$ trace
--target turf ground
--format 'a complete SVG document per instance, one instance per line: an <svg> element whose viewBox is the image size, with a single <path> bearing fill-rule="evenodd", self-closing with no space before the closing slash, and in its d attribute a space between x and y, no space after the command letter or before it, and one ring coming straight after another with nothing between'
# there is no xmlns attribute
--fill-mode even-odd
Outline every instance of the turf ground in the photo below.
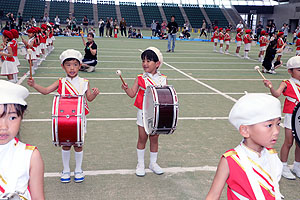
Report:
<svg viewBox="0 0 300 200"><path fill-rule="evenodd" d="M21 130L21 138L24 142L38 146L45 163L45 190L46 198L59 200L72 199L204 199L211 185L220 156L228 149L236 147L242 139L240 135L228 121L227 116L236 99L243 95L244 91L268 93L258 73L254 71L254 66L260 64L256 61L259 47L252 47L249 55L253 60L244 60L231 55L223 55L212 52L212 43L204 42L176 41L175 53L166 53L167 41L130 39L124 38L95 38L98 48L98 63L95 73L79 73L81 77L88 78L92 87L98 87L101 93L94 102L88 103L91 111L88 117L88 130L84 147L83 169L87 174L86 179L83 183L77 184L73 182L66 184L59 183L59 174L62 170L61 149L52 145L51 137L51 111L53 95L39 95L34 89L27 87L26 80L21 84L29 89L31 93L27 100L29 106ZM133 104L135 99L130 99L121 89L121 82L115 74L116 69L121 69L126 82L131 86L137 75L143 72L140 57L140 49L144 49L150 46L155 46L162 50L165 62L160 71L168 76L169 84L174 86L178 94L180 109L177 129L173 135L161 135L159 141L159 152L158 163L165 169L166 173L160 176L148 172L144 178L135 177L137 129L135 122L136 110ZM82 53L84 48L80 38L64 37L56 37L55 49L41 65L34 76L38 84L47 86L55 81L59 77L64 77L64 71L60 68L59 56L62 51L69 48L79 49ZM300 199L299 190L300 179L289 181L282 177L280 184L282 194L288 199ZM290 78L285 68L277 69L277 75L265 75L277 87L281 80ZM19 55L21 61L20 76L28 71L28 65L23 58ZM284 139L284 132L282 128L280 138L275 148L279 151ZM291 52L283 56L284 64L295 52ZM289 164L292 164L294 157L294 148L290 151ZM149 163L149 144L145 156L146 167ZM74 157L72 152L70 167L74 170ZM224 188L221 199L226 199L226 188ZM231 54L236 48L232 42L230 49Z"/></svg>

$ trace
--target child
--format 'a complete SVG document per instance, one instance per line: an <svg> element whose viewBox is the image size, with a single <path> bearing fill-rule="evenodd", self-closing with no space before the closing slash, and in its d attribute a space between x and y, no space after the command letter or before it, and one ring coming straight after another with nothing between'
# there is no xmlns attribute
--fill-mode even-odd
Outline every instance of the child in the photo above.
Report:
<svg viewBox="0 0 300 200"><path fill-rule="evenodd" d="M277 47L277 40L274 40L270 42L267 48L265 57L263 61L262 65L264 69L263 70L264 73L276 74L275 69L281 66L282 64L282 60L281 62L277 62L277 60L274 64L273 61L275 57L276 53L281 53L286 45L285 43L282 47L283 48L281 48L277 50L276 45Z"/></svg>
<svg viewBox="0 0 300 200"><path fill-rule="evenodd" d="M31 145L22 143L17 137L19 134L19 130L23 116L27 106L25 99L29 94L28 90L25 87L2 80L0 80L0 156L0 199L7 199L6 196L14 195L15 196L19 196L19 198L7 198L10 199L38 199L43 200L44 198L44 166L43 161L39 151L36 147Z"/></svg>
<svg viewBox="0 0 300 200"><path fill-rule="evenodd" d="M143 38L143 36L140 29L137 30L137 34L136 38Z"/></svg>
<svg viewBox="0 0 300 200"><path fill-rule="evenodd" d="M285 113L284 121L285 133L285 140L281 148L280 156L283 164L283 169L282 176L288 179L296 179L296 177L291 173L290 169L287 164L289 151L293 144L294 138L292 132L292 128L291 121L293 110L296 105L300 99L298 90L300 86L300 56L294 56L288 60L287 64L288 72L292 77L288 80L282 81L278 89L276 91L273 87L271 81L267 80L264 81L264 85L267 87L271 86L270 91L273 96L278 98L282 94L286 97L283 110L283 113ZM292 170L300 179L300 148L296 142L295 157L294 165Z"/></svg>
<svg viewBox="0 0 300 200"><path fill-rule="evenodd" d="M56 90L61 95L64 86L66 88L65 92L74 96L81 94L85 94L86 99L90 102L94 100L99 93L98 88L94 88L90 89L90 85L88 80L80 78L78 75L78 72L81 66L82 62L82 56L80 52L72 49L68 49L63 52L60 56L61 65L68 77L64 78L61 78L53 83L53 84L45 88L35 83L34 79L28 79L28 85L34 88L38 91L43 94L48 94ZM71 146L62 146L62 157L64 169L63 169L61 177L61 182L66 183L70 182L70 166L69 168L70 152ZM83 156L83 147L79 147L74 145L76 166L74 173L75 175L74 181L78 183L84 181L84 176L83 172L81 168ZM88 108L86 103L85 110L86 114L88 114Z"/></svg>
<svg viewBox="0 0 300 200"><path fill-rule="evenodd" d="M35 36L36 30L33 28L31 28L27 30L28 35L29 39L27 42L26 40L22 38L22 42L23 42L27 50L31 49L32 51L31 58L33 65L32 74L36 73L35 72L34 70L38 68L37 63L36 49L34 47L35 40ZM28 61L29 63L29 55L28 50L27 53L26 57L25 57Z"/></svg>
<svg viewBox="0 0 300 200"><path fill-rule="evenodd" d="M258 56L259 58L259 62L263 62L263 59L264 53L266 49L267 43L269 42L266 36L265 37L266 32L267 31L263 30L261 32L261 37L259 39L260 47L260 51Z"/></svg>
<svg viewBox="0 0 300 200"><path fill-rule="evenodd" d="M295 43L296 49L296 56L300 56L300 31L297 36L298 38L296 41L296 45Z"/></svg>
<svg viewBox="0 0 300 200"><path fill-rule="evenodd" d="M20 64L18 57L18 40L17 40L19 37L19 32L15 29L11 29L11 33L13 34L14 39L12 40L10 45L13 51L13 55L15 62L15 64L17 67L21 65ZM18 83L18 73L14 73L16 74L13 74L14 82Z"/></svg>
<svg viewBox="0 0 300 200"><path fill-rule="evenodd" d="M284 37L284 32L279 32L277 35L277 49L283 48L282 47L285 43L283 39ZM283 53L281 51L279 54L278 52L277 61L280 62L281 60L281 58Z"/></svg>
<svg viewBox="0 0 300 200"><path fill-rule="evenodd" d="M250 33L251 35L251 31L252 30L248 29L245 31L246 35L244 35L243 39L245 47L244 45L244 59L250 59L248 56L248 54L251 48L251 44L252 40Z"/></svg>
<svg viewBox="0 0 300 200"><path fill-rule="evenodd" d="M216 27L215 25L214 30L213 37L211 39L213 43L214 41L214 52L217 52L216 48L217 46L219 34L217 25Z"/></svg>
<svg viewBox="0 0 300 200"><path fill-rule="evenodd" d="M137 117L137 122L139 135L137 145L137 151L138 163L136 169L136 175L141 177L145 175L145 168L144 159L145 147L148 137L143 126L143 121L142 117L143 113L142 109L144 92L147 86L152 85L161 85L159 86L167 85L167 80L166 76L162 75L158 70L163 64L163 57L159 49L153 47L149 47L141 54L142 64L143 70L144 68L144 73L137 76L132 88L129 88L127 84L122 84L122 88L126 93L129 97L133 98L137 95L134 105L138 108ZM149 135L150 145L150 162L149 169L153 171L154 173L159 175L164 173L160 166L156 163L157 159L158 151L158 139L159 135Z"/></svg>
<svg viewBox="0 0 300 200"><path fill-rule="evenodd" d="M241 28L239 28L237 29L236 40L237 45L236 52L236 56L240 57L239 53L241 45L242 45L242 38L243 32Z"/></svg>
<svg viewBox="0 0 300 200"><path fill-rule="evenodd" d="M226 46L225 53L225 54L229 54L228 49L229 49L230 39L231 39L230 34L230 29L226 29L226 31L225 38L224 38Z"/></svg>
<svg viewBox="0 0 300 200"><path fill-rule="evenodd" d="M1 67L1 75L3 76L7 76L8 80L11 82L15 83L17 82L14 78L14 74L16 74L18 73L18 69L15 63L15 60L13 56L13 50L11 46L12 46L13 35L10 31L4 30L3 33L2 37L3 43L4 48L3 48L2 52L0 52L2 66Z"/></svg>
<svg viewBox="0 0 300 200"><path fill-rule="evenodd" d="M222 49L223 49L224 37L223 28L220 28L219 31L219 37L218 35L219 39L218 37L220 43L220 47L219 51L222 55L224 53Z"/></svg>
<svg viewBox="0 0 300 200"><path fill-rule="evenodd" d="M279 189L279 181L281 176L282 166L275 149L272 149L278 138L280 130L281 108L279 100L267 94L246 94L237 101L231 110L229 116L229 120L237 129L243 137L242 142L236 148L229 150L223 154L218 166L216 174L206 200L215 199L219 199L226 181L228 186L227 191L227 198L231 200L244 199L256 199L260 200L264 199L273 200L278 200L282 198Z"/></svg>

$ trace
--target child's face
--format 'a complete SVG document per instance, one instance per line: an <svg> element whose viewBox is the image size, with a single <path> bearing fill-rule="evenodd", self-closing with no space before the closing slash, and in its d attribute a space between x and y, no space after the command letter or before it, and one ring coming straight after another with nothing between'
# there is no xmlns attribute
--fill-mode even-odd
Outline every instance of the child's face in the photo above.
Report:
<svg viewBox="0 0 300 200"><path fill-rule="evenodd" d="M66 60L62 66L66 73L68 77L73 78L75 78L76 77L81 66L78 60L74 59L73 60L67 61Z"/></svg>
<svg viewBox="0 0 300 200"><path fill-rule="evenodd" d="M249 134L247 138L247 146L254 150L258 151L259 152L261 151L263 147L272 148L276 143L279 135L280 129L280 123L281 119L280 118L276 118L271 120L270 120L252 125L247 126L248 128L248 134Z"/></svg>
<svg viewBox="0 0 300 200"><path fill-rule="evenodd" d="M28 37L31 38L34 36L34 33L28 33Z"/></svg>
<svg viewBox="0 0 300 200"><path fill-rule="evenodd" d="M5 116L1 117L0 118L0 145L3 145L7 143L14 138L18 134L22 118L20 118L22 117L17 115L14 105L10 104L8 104L7 109L7 113ZM1 114L4 113L4 105L2 104L0 104L0 112Z"/></svg>
<svg viewBox="0 0 300 200"><path fill-rule="evenodd" d="M157 72L157 68L158 68L160 64L159 60L158 62L151 61L146 58L142 61L142 66L145 72L152 73L150 74L155 74Z"/></svg>
<svg viewBox="0 0 300 200"><path fill-rule="evenodd" d="M300 80L300 68L296 68L292 69L289 69L288 72L289 73L291 74L291 77L296 78L294 79Z"/></svg>

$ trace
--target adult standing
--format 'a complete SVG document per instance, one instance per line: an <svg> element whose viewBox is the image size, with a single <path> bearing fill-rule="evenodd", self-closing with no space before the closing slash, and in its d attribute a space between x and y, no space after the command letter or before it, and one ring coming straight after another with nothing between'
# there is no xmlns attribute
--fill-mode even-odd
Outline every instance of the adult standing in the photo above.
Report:
<svg viewBox="0 0 300 200"><path fill-rule="evenodd" d="M122 38L123 36L123 31L126 38L127 36L126 29L127 25L125 20L123 17L120 23L120 28Z"/></svg>
<svg viewBox="0 0 300 200"><path fill-rule="evenodd" d="M105 23L106 29L106 37L109 37L110 21L108 17L107 16L106 25Z"/></svg>
<svg viewBox="0 0 300 200"><path fill-rule="evenodd" d="M237 24L236 29L240 28L242 31L244 29L244 25L243 25L242 21L239 21L239 24Z"/></svg>
<svg viewBox="0 0 300 200"><path fill-rule="evenodd" d="M15 29L16 22L14 16L12 15L14 14L9 12L6 16L8 17L9 21L10 29Z"/></svg>
<svg viewBox="0 0 300 200"><path fill-rule="evenodd" d="M103 37L104 33L104 29L105 23L102 18L101 18L98 23L99 31L99 36L102 37Z"/></svg>
<svg viewBox="0 0 300 200"><path fill-rule="evenodd" d="M18 31L21 32L22 30L23 18L21 13L19 12L17 17L18 19Z"/></svg>
<svg viewBox="0 0 300 200"><path fill-rule="evenodd" d="M159 22L158 21L157 19L156 24L156 30L155 35L159 36L161 32L161 26Z"/></svg>
<svg viewBox="0 0 300 200"><path fill-rule="evenodd" d="M55 24L54 28L56 28L60 26L60 19L58 15L56 15L55 20L54 18Z"/></svg>
<svg viewBox="0 0 300 200"><path fill-rule="evenodd" d="M207 39L207 35L205 31L206 29L206 23L204 19L203 22L201 29L201 32L199 37L203 36L201 35L204 34Z"/></svg>
<svg viewBox="0 0 300 200"><path fill-rule="evenodd" d="M88 33L87 36L87 43L85 40L83 36L83 34L81 34L82 40L85 47L85 50L84 48L85 53L84 57L82 61L82 66L81 71L91 72L95 71L95 67L97 63L97 46L95 42L94 41L94 34L92 33Z"/></svg>
<svg viewBox="0 0 300 200"><path fill-rule="evenodd" d="M46 24L50 22L50 19L47 13L45 13L45 14L42 21L44 22L42 23L46 23Z"/></svg>
<svg viewBox="0 0 300 200"><path fill-rule="evenodd" d="M112 16L109 21L110 21L110 26L109 33L110 37L112 37L112 33L114 28L114 22Z"/></svg>
<svg viewBox="0 0 300 200"><path fill-rule="evenodd" d="M256 27L256 33L257 39L258 41L261 35L261 32L263 28L262 22L260 20L258 24Z"/></svg>
<svg viewBox="0 0 300 200"><path fill-rule="evenodd" d="M85 30L87 34L88 32L88 30L89 20L86 15L85 15L83 19L82 18L83 32L84 34Z"/></svg>
<svg viewBox="0 0 300 200"><path fill-rule="evenodd" d="M288 24L284 23L282 28L281 29L281 30L284 34L284 41L286 41L288 35L289 29Z"/></svg>
<svg viewBox="0 0 300 200"><path fill-rule="evenodd" d="M175 16L171 16L171 22L169 22L167 26L168 36L168 48L167 52L171 52L171 49L173 53L174 52L175 46L176 34L178 30L178 25L175 21ZM172 43L172 50L171 47L171 41Z"/></svg>
<svg viewBox="0 0 300 200"><path fill-rule="evenodd" d="M154 19L151 25L152 35L154 38L156 35L156 27L157 25Z"/></svg>

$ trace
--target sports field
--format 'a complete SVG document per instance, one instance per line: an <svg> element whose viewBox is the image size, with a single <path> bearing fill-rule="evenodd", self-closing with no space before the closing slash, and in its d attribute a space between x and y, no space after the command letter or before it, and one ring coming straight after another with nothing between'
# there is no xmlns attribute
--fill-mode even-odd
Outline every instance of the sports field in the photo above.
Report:
<svg viewBox="0 0 300 200"><path fill-rule="evenodd" d="M86 174L86 180L80 184L72 182L67 184L60 183L60 174L62 170L61 149L53 145L51 139L51 112L53 95L42 95L27 86L26 80L21 84L30 89L31 93L27 100L29 106L21 130L21 141L38 146L45 164L45 191L47 199L63 200L72 199L204 199L211 185L219 159L225 151L238 145L242 138L232 125L228 121L227 117L230 110L236 100L243 95L245 91L265 93L270 92L264 86L258 73L254 70L254 66L259 65L257 60L258 46L252 46L249 56L254 60L246 60L230 55L223 55L213 52L212 43L204 42L176 41L175 53L166 53L167 47L167 41L156 40L117 38L95 38L98 48L98 64L95 73L80 72L80 76L90 80L91 87L98 87L101 93L89 106L91 111L88 117L88 132L85 138L83 168ZM137 161L136 154L137 128L135 121L136 110L133 105L134 99L129 98L121 88L121 82L114 72L118 69L122 70L123 77L130 87L137 75L143 72L141 65L140 51L150 46L158 47L162 51L165 62L160 71L168 76L168 82L177 90L179 101L179 119L177 129L173 135L161 135L159 141L159 152L158 163L165 170L165 174L159 176L149 172L142 178L135 176L135 169ZM64 72L60 66L59 56L62 51L69 48L73 48L84 52L81 37L56 37L55 49L41 65L34 76L37 83L44 86L48 86L60 77L65 77ZM283 178L280 182L281 192L287 200L300 199L300 179L289 181ZM283 79L289 79L286 68L277 69L277 75L264 75L272 81L276 88ZM28 71L28 63L19 55L21 64L19 77ZM275 147L278 152L284 140L284 132L282 128L280 138ZM149 165L149 144L145 156L145 166ZM285 64L287 59L295 54L293 53L284 54L282 58ZM289 164L294 161L294 148L290 151ZM74 153L72 153L70 167L74 170ZM226 186L220 199L226 199ZM234 52L236 46L232 42L230 52ZM240 54L244 54L242 48Z"/></svg>

